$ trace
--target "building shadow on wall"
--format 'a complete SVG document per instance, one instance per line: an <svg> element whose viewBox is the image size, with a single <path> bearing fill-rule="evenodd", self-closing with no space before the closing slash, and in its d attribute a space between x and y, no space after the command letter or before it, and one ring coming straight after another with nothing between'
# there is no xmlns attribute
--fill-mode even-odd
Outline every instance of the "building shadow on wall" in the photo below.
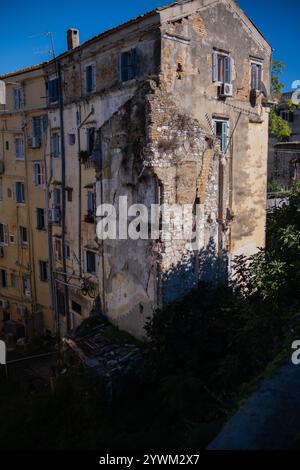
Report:
<svg viewBox="0 0 300 470"><path fill-rule="evenodd" d="M161 280L162 298L163 304L166 305L171 302L182 299L189 291L197 287L200 282L209 283L215 285L228 283L228 253L225 249L219 254L215 242L212 237L206 248L199 251L190 252L183 256L179 263L175 265L166 273L161 273L160 280Z"/></svg>

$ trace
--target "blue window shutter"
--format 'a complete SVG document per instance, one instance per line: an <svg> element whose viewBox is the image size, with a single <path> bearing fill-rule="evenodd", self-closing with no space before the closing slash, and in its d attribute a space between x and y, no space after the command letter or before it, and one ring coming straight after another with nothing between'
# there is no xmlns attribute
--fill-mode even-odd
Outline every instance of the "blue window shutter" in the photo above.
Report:
<svg viewBox="0 0 300 470"><path fill-rule="evenodd" d="M93 89L93 67L91 66L87 66L86 69L86 90L87 92L91 92Z"/></svg>
<svg viewBox="0 0 300 470"><path fill-rule="evenodd" d="M260 64L258 67L258 90L261 91L262 89L262 67Z"/></svg>
<svg viewBox="0 0 300 470"><path fill-rule="evenodd" d="M128 52L125 52L121 54L121 81L128 81L128 54L129 56Z"/></svg>
<svg viewBox="0 0 300 470"><path fill-rule="evenodd" d="M217 82L218 80L218 55L216 51L213 51L212 55L212 59L213 77L213 82Z"/></svg>
<svg viewBox="0 0 300 470"><path fill-rule="evenodd" d="M135 78L137 75L137 52L136 48L135 48L131 50L131 78Z"/></svg>
<svg viewBox="0 0 300 470"><path fill-rule="evenodd" d="M221 151L224 152L227 150L228 140L228 124L227 122L223 122L222 125L222 132L221 147Z"/></svg>
<svg viewBox="0 0 300 470"><path fill-rule="evenodd" d="M224 59L224 82L230 84L232 83L231 70L232 69L231 62L231 57L227 56L225 56Z"/></svg>
<svg viewBox="0 0 300 470"><path fill-rule="evenodd" d="M96 90L96 67L95 63L92 67L92 89L93 91Z"/></svg>

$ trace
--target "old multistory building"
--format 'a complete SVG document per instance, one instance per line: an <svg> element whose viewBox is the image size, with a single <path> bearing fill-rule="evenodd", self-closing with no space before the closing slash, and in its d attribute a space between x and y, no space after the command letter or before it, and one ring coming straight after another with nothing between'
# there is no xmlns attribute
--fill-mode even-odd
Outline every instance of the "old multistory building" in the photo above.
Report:
<svg viewBox="0 0 300 470"><path fill-rule="evenodd" d="M1 106L0 117L0 271L0 297L1 325L8 334L19 337L32 337L36 331L53 332L54 325L51 296L49 285L47 217L45 202L46 183L45 176L45 141L47 125L46 95L44 73L40 65L22 71L6 75L3 79L6 85L6 104Z"/></svg>
<svg viewBox="0 0 300 470"><path fill-rule="evenodd" d="M46 222L48 229L49 284L53 299L53 332L58 331L62 334L75 327L94 310L103 312L117 326L143 338L145 323L153 310L181 297L201 280L224 281L230 276L233 256L240 254L251 254L265 243L268 126L268 92L270 88L271 46L233 0L186 0L172 3L104 33L80 45L78 30L68 30L68 51L42 66L47 99L43 104L47 109L47 118L41 126L43 136ZM170 226L166 237L160 224L156 236L149 239L142 234L137 241L119 232L116 240L100 240L96 235L96 208L102 204L113 204L118 218L126 216L125 197L127 205L144 204L149 210L155 204L183 207L187 205L198 211L200 242L195 251L180 235L183 223L169 210ZM39 258L37 244L32 250L34 257ZM51 329L45 312L44 328ZM129 221L133 220L133 213L129 212ZM32 185L29 175L27 184Z"/></svg>

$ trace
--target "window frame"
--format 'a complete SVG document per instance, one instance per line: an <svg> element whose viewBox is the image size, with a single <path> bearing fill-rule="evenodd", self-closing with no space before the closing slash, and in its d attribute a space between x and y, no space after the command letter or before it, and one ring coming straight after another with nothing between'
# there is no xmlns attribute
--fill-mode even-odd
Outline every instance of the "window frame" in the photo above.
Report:
<svg viewBox="0 0 300 470"><path fill-rule="evenodd" d="M8 276L7 269L6 269L2 267L0 269L0 287L3 288L8 288Z"/></svg>
<svg viewBox="0 0 300 470"><path fill-rule="evenodd" d="M51 148L51 158L55 159L57 160L61 158L60 137L60 132L58 131L53 131L51 134L51 144L50 142Z"/></svg>
<svg viewBox="0 0 300 470"><path fill-rule="evenodd" d="M3 238L1 235L2 240L0 240L0 246L8 246L9 244L9 225L1 222L0 225L1 228L2 226L2 230Z"/></svg>
<svg viewBox="0 0 300 470"><path fill-rule="evenodd" d="M39 276L40 282L47 283L48 283L49 279L49 268L48 261L40 260L39 261Z"/></svg>
<svg viewBox="0 0 300 470"><path fill-rule="evenodd" d="M16 111L20 111L23 107L23 95L21 87L17 87L19 88L14 88L13 92L14 96L14 110Z"/></svg>
<svg viewBox="0 0 300 470"><path fill-rule="evenodd" d="M43 208L36 208L36 226L37 230L42 231L44 231L46 228L45 211L45 209ZM39 224L39 221L43 220L43 224ZM42 213L42 217L41 215Z"/></svg>
<svg viewBox="0 0 300 470"><path fill-rule="evenodd" d="M53 76L48 78L47 87L47 92L48 104L50 105L54 105L58 103L59 101L59 79L57 76ZM55 87L53 86L56 82L56 86ZM50 93L50 89L51 91L51 96ZM55 90L56 94L54 92ZM51 87L50 85L51 83Z"/></svg>
<svg viewBox="0 0 300 470"><path fill-rule="evenodd" d="M214 49L212 53L212 61L213 77L213 81L217 86L221 86L224 84L232 85L233 80L232 79L233 60L229 52L221 51ZM219 60L221 57L223 61L222 70L222 80L219 79L221 78L219 75L220 72L219 67ZM226 66L226 59L228 60L227 67ZM226 78L226 73L228 75Z"/></svg>
<svg viewBox="0 0 300 470"><path fill-rule="evenodd" d="M120 81L123 83L128 82L137 78L138 74L138 57L137 48L135 47L124 51L120 53L119 59L120 77ZM126 58L126 63L124 62Z"/></svg>
<svg viewBox="0 0 300 470"><path fill-rule="evenodd" d="M16 161L24 161L25 159L25 151L24 142L24 138L20 136L16 136L15 139L15 157ZM17 144L21 144L20 146Z"/></svg>
<svg viewBox="0 0 300 470"><path fill-rule="evenodd" d="M90 63L89 63L84 66L85 86L85 92L88 94L95 93L96 91L97 86L96 71L96 62L92 62ZM91 70L91 76L89 79L88 74L88 70Z"/></svg>
<svg viewBox="0 0 300 470"><path fill-rule="evenodd" d="M86 249L88 250L85 250L85 272L92 275L97 276L97 254L95 251ZM92 270L90 269L89 264L89 256L92 255L94 256L94 260L93 267L96 269Z"/></svg>
<svg viewBox="0 0 300 470"><path fill-rule="evenodd" d="M28 228L24 226L20 225L19 227L20 241L20 245L23 247L28 247L29 242L28 233ZM26 237L24 237L24 234L26 234Z"/></svg>
<svg viewBox="0 0 300 470"><path fill-rule="evenodd" d="M17 204L25 204L26 202L25 185L24 181L16 181L15 184L15 200ZM18 200L18 194L20 194L22 200ZM18 192L17 187L20 187L22 191Z"/></svg>
<svg viewBox="0 0 300 470"><path fill-rule="evenodd" d="M256 60L254 59L250 59L250 84L249 82L250 91L254 90L257 91L261 91L261 86L260 86L263 80L263 61ZM252 85L252 77L253 79L252 72L252 67L255 66L260 68L260 83L257 83L258 87L256 88L255 89ZM258 73L256 78L258 82L259 80L259 73Z"/></svg>
<svg viewBox="0 0 300 470"><path fill-rule="evenodd" d="M35 161L34 163L33 161L34 180L35 187L38 188L43 188L45 184L45 177L44 166L43 162L39 161ZM39 167L39 170L36 169Z"/></svg>
<svg viewBox="0 0 300 470"><path fill-rule="evenodd" d="M220 118L214 118L213 120L214 130L215 136L219 138L218 134L217 133L217 123L222 124L222 129L221 133L220 146L221 152L226 155L229 146L230 138L230 122L228 118L228 120ZM224 127L225 124L226 126L226 139L225 143L223 143Z"/></svg>

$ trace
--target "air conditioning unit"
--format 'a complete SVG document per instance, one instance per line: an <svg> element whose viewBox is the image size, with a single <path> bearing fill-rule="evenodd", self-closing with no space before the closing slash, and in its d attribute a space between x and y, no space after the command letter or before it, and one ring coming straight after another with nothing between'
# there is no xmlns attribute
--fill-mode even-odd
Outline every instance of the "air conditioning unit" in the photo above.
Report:
<svg viewBox="0 0 300 470"><path fill-rule="evenodd" d="M2 246L0 246L0 258L4 258L4 247Z"/></svg>
<svg viewBox="0 0 300 470"><path fill-rule="evenodd" d="M4 174L4 161L2 160L0 160L0 175Z"/></svg>
<svg viewBox="0 0 300 470"><path fill-rule="evenodd" d="M58 208L51 208L53 209L49 209L49 221L52 223L59 223L61 220L61 210Z"/></svg>
<svg viewBox="0 0 300 470"><path fill-rule="evenodd" d="M233 86L234 85L225 83L221 85L220 94L221 97L232 97L233 95Z"/></svg>

